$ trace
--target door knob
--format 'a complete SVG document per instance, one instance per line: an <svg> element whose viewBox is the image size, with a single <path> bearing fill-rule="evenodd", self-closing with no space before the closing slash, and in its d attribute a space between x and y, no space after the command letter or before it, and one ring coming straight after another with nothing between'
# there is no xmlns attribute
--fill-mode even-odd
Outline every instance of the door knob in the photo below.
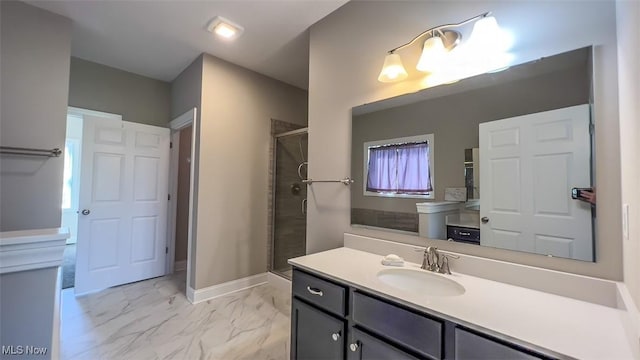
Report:
<svg viewBox="0 0 640 360"><path fill-rule="evenodd" d="M333 341L338 341L340 337L340 332L335 332L337 333L333 333L332 336Z"/></svg>
<svg viewBox="0 0 640 360"><path fill-rule="evenodd" d="M482 217L481 220L482 223L485 224L489 222L489 218L487 217Z"/></svg>
<svg viewBox="0 0 640 360"><path fill-rule="evenodd" d="M349 346L351 351L354 352L358 351L359 347L359 342L355 342L355 343L350 344L350 346Z"/></svg>
<svg viewBox="0 0 640 360"><path fill-rule="evenodd" d="M83 209L81 212L82 215L88 215L90 214L90 210L87 209Z"/></svg>

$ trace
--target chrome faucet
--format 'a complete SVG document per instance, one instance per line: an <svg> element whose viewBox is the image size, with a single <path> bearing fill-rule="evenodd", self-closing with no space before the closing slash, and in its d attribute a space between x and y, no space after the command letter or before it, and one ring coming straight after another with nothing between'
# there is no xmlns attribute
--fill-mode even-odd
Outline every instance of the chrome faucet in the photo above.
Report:
<svg viewBox="0 0 640 360"><path fill-rule="evenodd" d="M430 246L425 248L422 265L421 264L421 269L432 271L438 271L439 255L436 248Z"/></svg>
<svg viewBox="0 0 640 360"><path fill-rule="evenodd" d="M421 269L444 274L451 274L449 264L449 258L459 259L459 256L444 253L440 253L436 247L430 246L425 248L422 262ZM419 251L423 251L420 248Z"/></svg>

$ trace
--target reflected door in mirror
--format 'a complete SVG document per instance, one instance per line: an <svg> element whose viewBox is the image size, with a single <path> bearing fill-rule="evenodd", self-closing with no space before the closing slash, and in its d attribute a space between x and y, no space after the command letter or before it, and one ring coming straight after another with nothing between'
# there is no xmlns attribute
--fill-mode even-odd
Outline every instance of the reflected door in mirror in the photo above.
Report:
<svg viewBox="0 0 640 360"><path fill-rule="evenodd" d="M480 216L486 220L481 223L481 245L591 261L593 256L592 215L590 205L571 198L571 187L590 186L590 124L589 105L585 104L562 109L548 111L479 124L481 194Z"/></svg>

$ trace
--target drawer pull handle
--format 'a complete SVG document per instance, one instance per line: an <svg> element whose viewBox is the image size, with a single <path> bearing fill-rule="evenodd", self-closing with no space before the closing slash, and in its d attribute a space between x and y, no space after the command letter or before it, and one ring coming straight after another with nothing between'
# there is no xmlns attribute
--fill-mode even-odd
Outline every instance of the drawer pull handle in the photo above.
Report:
<svg viewBox="0 0 640 360"><path fill-rule="evenodd" d="M308 292L314 295L323 296L323 292L320 290L316 288L312 288L309 286L307 286L307 288Z"/></svg>
<svg viewBox="0 0 640 360"><path fill-rule="evenodd" d="M460 232L460 235L465 236L469 236L471 235L470 232Z"/></svg>
<svg viewBox="0 0 640 360"><path fill-rule="evenodd" d="M335 332L337 333L333 333L332 336L333 341L338 341L340 337L340 332Z"/></svg>
<svg viewBox="0 0 640 360"><path fill-rule="evenodd" d="M352 352L357 352L360 346L359 343L360 342L356 342L351 344L350 345L349 347Z"/></svg>

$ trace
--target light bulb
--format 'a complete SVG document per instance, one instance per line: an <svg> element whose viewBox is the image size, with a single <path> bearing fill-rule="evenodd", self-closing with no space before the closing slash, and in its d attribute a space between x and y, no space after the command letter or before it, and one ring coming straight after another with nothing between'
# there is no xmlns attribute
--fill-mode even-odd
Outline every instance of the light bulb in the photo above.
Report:
<svg viewBox="0 0 640 360"><path fill-rule="evenodd" d="M487 16L477 21L474 25L472 32L468 41L468 46L473 47L478 50L494 52L505 52L510 46L511 40L509 35L500 28L494 16Z"/></svg>
<svg viewBox="0 0 640 360"><path fill-rule="evenodd" d="M236 29L225 23L220 23L213 29L216 34L228 39L234 37L236 34Z"/></svg>
<svg viewBox="0 0 640 360"><path fill-rule="evenodd" d="M378 77L378 81L383 82L390 82L399 81L405 79L408 75L402 63L400 56L397 54L391 53L386 56L384 62L383 67Z"/></svg>
<svg viewBox="0 0 640 360"><path fill-rule="evenodd" d="M437 36L435 36L426 40L424 44L422 53L416 67L419 71L432 73L440 69L447 55L447 51L441 38Z"/></svg>

